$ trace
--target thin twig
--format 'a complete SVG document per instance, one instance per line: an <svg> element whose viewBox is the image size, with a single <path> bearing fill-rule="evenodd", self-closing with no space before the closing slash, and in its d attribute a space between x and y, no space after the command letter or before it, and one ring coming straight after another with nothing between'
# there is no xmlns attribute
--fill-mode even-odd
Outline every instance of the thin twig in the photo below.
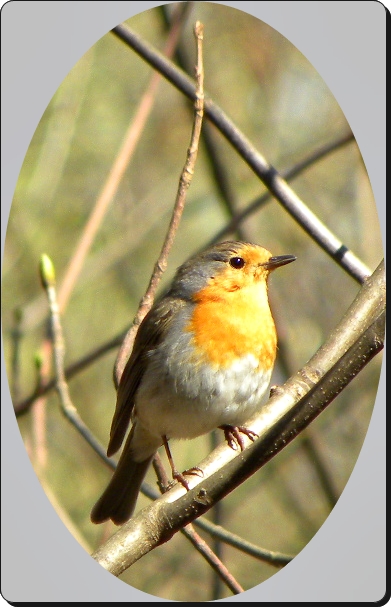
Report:
<svg viewBox="0 0 391 607"><path fill-rule="evenodd" d="M285 180L290 181L312 166L315 163L347 144L355 141L354 136L350 131L340 137L310 152L306 157L289 168L281 172L281 175ZM244 209L237 213L211 240L209 244L217 242L229 234L234 232L242 222L257 210L259 210L263 205L272 200L273 194L270 190L261 195L250 203L246 205Z"/></svg>
<svg viewBox="0 0 391 607"><path fill-rule="evenodd" d="M296 194L273 166L269 164L256 148L244 135L218 105L209 98L205 98L205 114L221 132L285 209L318 245L335 261L356 280L362 284L371 272L364 263L336 237ZM117 36L164 76L170 82L190 99L194 99L196 95L193 81L175 65L128 27L119 24L111 31Z"/></svg>
<svg viewBox="0 0 391 607"><path fill-rule="evenodd" d="M216 525L205 518L199 518L192 523L198 526L220 540L221 541L259 560L278 567L283 567L293 560L294 556L274 551L267 550L256 545L231 532L228 531L220 525Z"/></svg>
<svg viewBox="0 0 391 607"><path fill-rule="evenodd" d="M238 594L244 592L244 590L232 575L224 564L210 548L208 545L199 535L194 529L193 525L190 524L182 529L182 533L189 539L198 552L200 552L219 577L227 586L231 590L233 594Z"/></svg>
<svg viewBox="0 0 391 607"><path fill-rule="evenodd" d="M126 331L122 331L121 333L103 344L95 348L84 356L67 366L65 370L65 378L68 380L75 376L97 360L103 355L120 346L126 334ZM28 412L31 406L35 401L36 399L50 391L56 387L56 378L54 377L44 385L38 384L33 393L15 405L14 410L17 417Z"/></svg>
<svg viewBox="0 0 391 607"><path fill-rule="evenodd" d="M229 173L222 160L218 148L216 144L212 126L206 121L204 121L202 133L202 139L206 155L206 158L209 162L214 180L224 206L230 217L236 215L237 202L233 187L231 185L229 177ZM179 66L188 73L190 72L191 63L187 51L187 46L184 41L180 41L175 52L175 58ZM168 5L162 5L159 11L163 18L165 26L168 27L172 21L171 12ZM236 226L236 235L239 240L247 240L239 222Z"/></svg>
<svg viewBox="0 0 391 607"><path fill-rule="evenodd" d="M195 548L203 557L212 568L220 580L235 594L243 591L243 589L228 570L219 557L196 532L192 524L181 529L181 533L191 542ZM153 457L153 466L157 476L161 495L167 491L171 484L158 453Z"/></svg>
<svg viewBox="0 0 391 607"><path fill-rule="evenodd" d="M50 259L47 255L42 255L40 265L41 280L49 302L51 335L53 343L53 350L56 381L56 388L60 399L61 409L65 416L75 427L93 449L108 463L110 459L107 457L104 449L81 419L71 399L67 382L65 377L64 366L65 345L56 293L56 284L54 267Z"/></svg>
<svg viewBox="0 0 391 607"><path fill-rule="evenodd" d="M146 292L141 301L134 321L124 340L115 364L114 377L117 386L130 353L138 326L152 305L159 282L167 266L167 260L180 222L186 199L186 194L191 182L194 172L198 149L204 110L204 75L202 51L203 33L203 25L197 21L195 28L195 34L197 42L197 55L195 101L195 110L190 145L188 149L186 161L181 174L172 216L162 248L156 263Z"/></svg>

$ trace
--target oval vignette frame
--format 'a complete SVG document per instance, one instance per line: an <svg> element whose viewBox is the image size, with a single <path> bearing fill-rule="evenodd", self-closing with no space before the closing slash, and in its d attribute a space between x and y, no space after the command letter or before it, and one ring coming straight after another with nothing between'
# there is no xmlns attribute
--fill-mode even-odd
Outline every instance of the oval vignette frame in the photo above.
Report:
<svg viewBox="0 0 391 607"><path fill-rule="evenodd" d="M27 551L26 554L29 554L29 550L31 550L31 554L36 554L38 548L40 558L36 561L39 561L40 565L38 569L41 573L43 570L46 574L42 578L38 572L33 576L34 567L35 563L32 560L31 567L31 578L29 588L32 593L33 591L35 581L36 583L35 592L40 591L42 592L36 600L42 600L43 581L50 579L50 584L48 584L45 590L47 590L48 594L51 598L47 598L46 600L55 600L53 597L53 591L55 591L57 584L60 584L60 580L63 579L61 572L65 567L68 568L69 573L74 568L71 575L74 583L70 589L69 587L70 593L68 600L73 600L69 597L77 595L78 600L83 600L84 585L85 585L87 577L91 576L91 582L87 584L88 590L84 596L86 601L91 601L91 592L96 592L96 600L101 601L104 596L111 597L111 601L115 595L116 601L129 600L129 596L131 596L133 600L138 600L142 601L146 598L144 594L134 588L132 588L123 584L118 584L116 580L110 575L102 575L102 569L94 564L88 555L81 549L78 552L77 546L73 539L69 536L69 538L63 537L64 534L69 535L59 520L54 512L50 513L51 506L47 503L44 495L40 495L39 493L41 489L37 483L35 478L30 479L32 470L29 466L25 453L19 454L15 451L19 451L14 447L19 443L19 450L20 448L20 442L17 437L19 432L14 423L14 420L6 418L7 428L7 436L4 437L4 446L5 450L4 453L7 454L7 458L11 459L16 464L12 468L12 473L17 475L21 474L21 481L22 479L21 488L23 489L30 488L32 492L32 502L37 504L37 506L31 514L40 513L45 519L45 524L48 524L48 518L50 521L49 525L53 525L53 537L50 533L50 537L42 538L39 533L36 533L40 526L37 522L36 515L32 516L29 524L29 513L20 509L18 509L19 505L23 503L23 498L24 492L18 493L19 488L8 484L10 479L9 475L10 471L9 467L3 456L3 464L5 467L5 473L3 477L6 489L3 493L3 498L5 502L3 513L7 513L7 523L5 530L4 528L5 536L3 539L3 544L2 549L7 551L2 553L9 555L9 560L3 558L3 586L2 590L6 599L15 600L13 596L7 595L7 589L9 593L11 590L18 591L19 589L17 584L12 585L12 578L9 566L13 563L15 565L16 562L13 550L18 549L22 549ZM325 570L319 564L322 562L330 564L329 559L331 559L331 555L335 556L333 553L333 539L329 539L334 537L334 542L338 537L338 542L342 542L342 538L337 534L333 536L332 529L328 529L329 537L327 544L332 544L329 548L328 558L323 561L324 555L318 554L316 548L316 544L321 541L319 537L321 530L316 534L316 539L311 542L311 546L307 544L306 550L300 554L300 558L296 558L292 564L278 576L274 576L265 582L260 586L247 591L246 591L245 595L236 597L235 600L252 601L251 595L258 600L270 600L271 596L275 597L272 600L292 600L295 593L295 588L288 582L284 582L284 584L289 590L289 595L290 599L286 596L283 598L281 593L283 589L277 587L282 586L279 581L282 575L288 576L287 580L292 576L291 580L297 578L297 573L295 573L296 567L299 568L309 581L309 585L305 589L309 594L311 591L311 583L313 583L312 590L312 597L314 597L315 588L317 587L315 582L317 573ZM331 518L335 519L341 516L343 521L345 521L345 531L351 522L349 519L349 513L359 511L360 501L360 493L359 489L351 499L349 495L346 499L350 502L350 508L348 507L347 513L341 515L338 511L344 508L342 501L345 501L345 494L348 494L352 490L354 493L354 486L352 489L351 485L357 484L356 478L360 473L360 476L365 478L365 485L366 487L372 478L365 475L365 471L357 471L361 466L361 462L364 458L364 451L365 455L366 466L364 464L364 470L367 465L370 457L370 451L376 453L375 448L379 448L378 438L380 434L380 442L383 446L382 437L382 422L379 422L378 418L382 413L381 409L385 405L382 399L386 397L383 392L384 386L384 373L383 371L379 387L379 391L376 403L366 439L365 439L362 451L354 469L352 476L343 492L344 500L340 499L336 508L333 513L333 517L328 517L328 527L335 525L339 525L334 521L331 522ZM372 182L372 186L374 190L378 206L378 211L381 221L381 225L384 231L385 222L382 221L383 217L384 208L381 208L381 200L383 200L383 196L377 193L377 189L381 188L383 184L380 185L382 177L381 172L379 169L380 176L373 171L369 165L369 160L371 160L372 164L376 164L376 161L372 161L372 157L369 159L366 158L365 134L362 134L363 141L361 143L358 132L359 128L354 124L354 120L350 116L350 109L344 107L343 110L351 125L360 145L360 149L367 164L368 172ZM372 519L377 521L382 518L382 509L376 510L376 506L381 506L382 496L382 486L384 477L381 473L381 464L375 456L369 466L371 470L375 469L379 476L377 482L372 485L371 499ZM256 17L268 23L277 29L282 34L285 36L293 43L295 42L292 36L288 34L268 19L267 15L263 14L259 11L255 14L251 9L251 2L249 5L242 3L223 3L229 6L235 6L241 10L245 10ZM11 162L14 161L14 167L12 170L17 173L20 167L20 160L17 154L24 156L23 149L26 150L26 143L22 138L22 136L18 142L18 134L15 129L13 143L15 147L20 146L14 158L11 157ZM110 24L107 28L107 14L101 16L102 20L99 26L101 30L93 35L93 41L85 46L85 40L82 40L84 50L88 48L103 34L111 27ZM41 14L40 18L38 15L41 10L47 17L48 9L42 5L46 3L35 3L35 15L32 22L29 21L30 25L33 23L35 18L37 19L35 32L39 31L39 22L41 19L41 24L45 22L45 17ZM58 555L59 559L64 558L62 566L59 566L60 561L56 561L52 558L53 552L53 547L50 551L51 540L56 537L56 545L61 545L63 553ZM88 9L86 5L90 3L82 3L78 3L84 7L78 7L79 13L78 17L80 21L80 25L84 22L84 28L87 28L88 18ZM309 52L304 51L303 47L300 47L299 43L296 40L296 44L314 65L319 71L320 75L325 78L324 74L316 65ZM153 6L158 6L160 3L138 3L137 9L134 13L144 11L145 9L143 5L148 4L148 7ZM338 586L340 599L343 600L341 597L343 592L347 593L343 596L348 596L350 590L351 592L353 588L349 585L345 588ZM383 123L381 113L377 111L373 113L380 124L377 127L381 134L381 126ZM352 570L359 566L359 561L361 564L361 560L356 562L354 559L355 554L352 554L349 563L352 567ZM37 123L37 117L33 116L30 120L30 128L34 129ZM43 110L46 106L49 98L50 96L40 100L40 101ZM316 559L312 556L307 558L305 553L309 552L313 550L317 553ZM18 531L21 519L23 522L23 533L19 538ZM130 3L126 11L127 17L131 17L131 5L135 3ZM299 3L292 3L296 4L297 18L299 22L300 9ZM380 156L377 160L377 166L382 167L383 156L379 155ZM338 92L334 88L330 81L327 81L333 93L337 96ZM383 546L381 542L379 543L376 549L377 553L382 552ZM13 187L11 183L10 187L7 183L3 186L6 188L8 187L11 192L11 196L10 201L12 198ZM1 383L7 390L6 396L9 398L7 383L6 381ZM7 535L7 528L12 530L11 539L6 537ZM80 43L82 42L75 37L75 48L77 44L80 50ZM65 75L65 72L55 86L52 94ZM342 11L339 16L340 18L340 24L344 23ZM76 53L79 58L84 51L76 50ZM8 496L13 496L12 503L11 506L8 501ZM68 14L72 14L73 8L67 7ZM4 28L6 25L6 15L3 14L3 18L5 22L3 26ZM8 201L7 190L6 190L6 196L1 199L7 201ZM296 589L296 593L300 593L300 583ZM83 36L83 29L81 26L80 29L79 35ZM129 3L118 3L114 2L110 5L127 4ZM85 21L83 19L83 10L86 10ZM316 564L311 571L311 561ZM369 554L373 553L374 548L369 548ZM71 61L68 69L76 63ZM116 20L114 17L114 23L122 21L122 19ZM99 20L99 11L97 11L96 19ZM271 6L267 6L268 10L273 12ZM367 537L369 543L374 538ZM43 43L44 38L42 32L41 42ZM11 116L11 121L15 120L15 116ZM97 24L90 24L92 29ZM377 500L372 498L377 495L379 496ZM319 584L322 577L319 577L317 583ZM9 140L10 139L5 139L5 146ZM349 580L349 576L346 572L346 579ZM112 13L114 12L114 8L112 5L111 8ZM66 55L64 47L61 51ZM358 523L360 517L356 514ZM300 600L300 594L297 594L298 600ZM80 569L81 569L84 574L80 575ZM106 26L102 25L103 21L106 23ZM334 66L334 69L337 70L338 66ZM5 175L5 179L7 182L7 175ZM322 553L323 548L318 551ZM2 224L6 226L6 221ZM5 412L6 417L9 412ZM370 436L375 433L375 437ZM372 448L367 443L372 444ZM347 551L348 549L349 543L347 543ZM92 564L87 564L89 560ZM379 600L379 595L375 599ZM274 3L265 3L271 5ZM122 6L121 8L122 12L124 9ZM27 136L27 145L29 140ZM9 562L5 564L4 560ZM158 601L159 597L154 599ZM9 176L14 177L11 173ZM21 539L19 544L18 538ZM338 36L336 32L334 36ZM381 145L377 146L381 149ZM11 454L11 458L9 458L9 454ZM365 502L366 507L369 506ZM5 39L5 44L8 42ZM14 89L11 89L13 94ZM12 152L12 147L9 148ZM11 519L8 518L11 514ZM12 520L12 515L15 517ZM321 529L324 529L324 524ZM353 562L356 566L353 567ZM350 11L348 11L350 15L351 17ZM371 151L373 155L373 150L371 150ZM380 482L378 481L380 476ZM27 533L25 532L27 527ZM357 568L356 570L356 576L357 574ZM57 576L57 582L55 581ZM102 598L98 598L99 595ZM305 600L302 597L301 600ZM224 600L230 600L229 598ZM356 103L359 105L357 100ZM341 578L339 581L342 582ZM341 77L342 80L343 73ZM7 131L5 136L7 136ZM51 515L54 514L54 517ZM6 57L5 61L7 61Z"/></svg>

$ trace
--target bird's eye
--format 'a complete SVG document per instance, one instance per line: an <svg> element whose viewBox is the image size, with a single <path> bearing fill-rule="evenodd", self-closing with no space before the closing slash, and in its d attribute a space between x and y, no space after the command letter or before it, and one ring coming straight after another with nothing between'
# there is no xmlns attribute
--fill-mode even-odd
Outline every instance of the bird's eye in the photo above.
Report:
<svg viewBox="0 0 391 607"><path fill-rule="evenodd" d="M244 267L245 263L245 260L241 257L232 257L229 261L229 262L232 267L236 269L240 269Z"/></svg>

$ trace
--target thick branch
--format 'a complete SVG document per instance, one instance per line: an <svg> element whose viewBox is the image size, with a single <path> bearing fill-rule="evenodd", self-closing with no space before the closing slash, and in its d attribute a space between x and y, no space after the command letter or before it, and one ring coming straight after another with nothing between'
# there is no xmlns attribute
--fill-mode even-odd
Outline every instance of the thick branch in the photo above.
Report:
<svg viewBox="0 0 391 607"><path fill-rule="evenodd" d="M176 486L128 522L104 545L93 556L103 566L117 576L153 548L167 541L181 528L208 510L280 451L311 422L383 347L385 315L385 286L384 263L382 262L372 276L365 282L358 295L341 321L325 343L305 366L274 393L272 397L248 426L257 433L259 438L244 451L237 454L224 445L215 450L200 466L204 472L204 479L195 478L190 483L193 488L184 494L183 486Z"/></svg>

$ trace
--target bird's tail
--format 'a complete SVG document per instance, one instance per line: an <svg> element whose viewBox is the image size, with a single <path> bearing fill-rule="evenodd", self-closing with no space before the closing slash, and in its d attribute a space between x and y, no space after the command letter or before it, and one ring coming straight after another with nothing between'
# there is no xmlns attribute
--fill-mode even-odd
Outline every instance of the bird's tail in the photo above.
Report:
<svg viewBox="0 0 391 607"><path fill-rule="evenodd" d="M98 524L110 519L116 524L120 525L124 523L130 518L133 513L142 482L153 457L153 456L141 462L134 461L132 454L130 450L125 450L120 459L111 481L93 508L91 514L91 522Z"/></svg>

